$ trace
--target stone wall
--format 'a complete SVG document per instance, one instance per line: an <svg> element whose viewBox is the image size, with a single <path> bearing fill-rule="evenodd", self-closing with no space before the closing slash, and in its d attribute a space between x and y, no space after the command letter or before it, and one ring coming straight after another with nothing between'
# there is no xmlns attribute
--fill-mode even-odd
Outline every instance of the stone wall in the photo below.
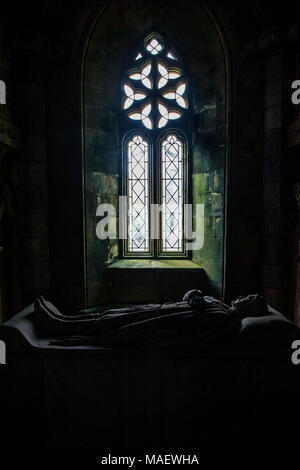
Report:
<svg viewBox="0 0 300 470"><path fill-rule="evenodd" d="M174 42L188 68L192 83L195 122L192 144L194 201L205 203L205 247L193 257L205 268L213 291L229 300L239 295L257 291L264 292L272 305L283 309L287 303L284 282L288 282L288 269L285 254L287 231L285 214L289 209L289 200L286 196L284 154L286 131L285 111L281 105L287 98L289 83L271 74L283 72L286 65L275 64L272 54L262 54L257 43L253 44L268 25L275 23L290 24L294 20L286 10L268 9L262 5L259 10L249 2L222 1L189 3L175 2L113 1L101 12L105 2L87 0L84 5L76 1L71 9L62 1L59 7L45 1L44 11L21 10L18 22L14 15L7 21L8 41L12 47L15 69L13 74L15 122L22 130L23 151L12 159L12 178L17 211L21 272L20 277L23 305L40 293L46 294L64 310L73 310L108 302L102 277L108 262L118 256L117 244L99 241L95 235L97 219L95 213L98 203L116 201L120 168L120 153L117 121L120 101L118 85L128 54L146 32L157 30ZM290 63L296 58L290 49Z"/></svg>
<svg viewBox="0 0 300 470"><path fill-rule="evenodd" d="M279 292L282 287L280 276L280 255L282 215L280 210L282 194L281 195L282 175L281 157L283 149L282 117L283 95L283 58L281 52L276 53L267 58L265 75L266 79L265 84L266 88L265 97L265 136L264 159L264 244L264 291L268 301L273 305L277 305L280 309L280 297Z"/></svg>
<svg viewBox="0 0 300 470"><path fill-rule="evenodd" d="M14 92L14 100L18 110L17 119L17 124L21 130L21 149L12 157L12 185L14 196L14 208L17 222L19 267L20 271L23 296L22 301L23 305L31 302L36 295L49 295L50 288L49 277L48 212L47 152L46 147L46 98L44 80L42 73L42 64L34 49L20 50L14 64L15 83Z"/></svg>
<svg viewBox="0 0 300 470"><path fill-rule="evenodd" d="M85 59L84 90L85 162L86 182L86 251L88 304L91 306L102 302L106 292L103 279L103 273L108 262L119 256L117 243L98 240L95 233L97 205L102 202L116 202L121 166L120 136L118 132L118 115L120 108L120 83L123 68L131 51L148 31L160 31L178 49L189 73L192 96L192 110L194 114L195 130L193 134L189 163L193 173L194 201L205 204L205 244L201 252L194 253L193 259L204 267L213 289L221 296L223 285L223 235L225 198L224 183L226 147L225 102L225 60L216 29L208 15L200 4L182 4L182 2L164 2L153 9L150 2L139 1L126 8L122 2L112 2L100 17L90 39Z"/></svg>

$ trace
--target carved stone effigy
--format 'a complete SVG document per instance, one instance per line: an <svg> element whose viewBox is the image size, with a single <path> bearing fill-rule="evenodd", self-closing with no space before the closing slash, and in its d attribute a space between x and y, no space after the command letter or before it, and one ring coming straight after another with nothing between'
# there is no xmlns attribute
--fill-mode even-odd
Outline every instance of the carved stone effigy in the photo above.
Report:
<svg viewBox="0 0 300 470"><path fill-rule="evenodd" d="M145 342L155 342L167 331L185 332L189 337L190 342L200 338L208 340L212 338L217 339L221 337L231 338L237 335L239 330L239 320L230 313L230 309L223 302L208 296L199 295L199 291L192 291L185 296L183 301L160 304L147 304L124 308L107 310L102 313L70 316L60 313L55 306L40 296L35 302L35 313L36 321L44 331L50 332L57 337L51 340L51 344L74 344L99 343L105 345L121 343L145 344Z"/></svg>
<svg viewBox="0 0 300 470"><path fill-rule="evenodd" d="M209 296L204 296L199 290L192 290L185 295L183 301L160 304L148 304L116 309L110 309L100 313L80 315L66 315L62 313L50 302L41 297L35 300L33 321L42 335L49 337L49 346L74 346L97 345L106 347L121 346L142 346L157 345L167 347L197 347L209 344L228 343L241 338L247 341L257 337L261 339L265 338L269 341L276 331L275 341L283 339L289 342L295 337L299 336L299 329L291 322L267 305L263 297L256 294L240 298L232 302L231 307L216 298Z"/></svg>
<svg viewBox="0 0 300 470"><path fill-rule="evenodd" d="M229 443L236 442L236 434L228 433L228 423L232 421L235 433L238 419L242 420L237 432L244 444L247 429L260 430L261 424L270 423L266 416L266 405L273 420L268 431L264 426L261 435L255 437L260 444L270 437L274 440L274 429L278 430L291 428L278 418L279 408L285 418L296 409L291 399L291 390L297 400L300 388L299 369L291 363L291 343L300 331L296 326L266 304L261 297L256 295L238 299L230 306L210 296L202 296L198 293L186 295L183 301L161 304L138 305L133 307L107 310L101 313L70 316L60 312L51 303L40 298L0 327L0 338L7 347L7 367L12 371L8 375L6 398L7 420L1 421L7 430L12 423L8 443L20 442L23 448L28 450L38 442L41 449L98 449L100 435L102 448L130 448L133 441L138 449L164 442L168 446L198 446L200 441L214 442L217 422L222 436L229 436ZM28 422L34 422L34 432L28 433ZM84 442L81 442L81 429L85 429Z"/></svg>

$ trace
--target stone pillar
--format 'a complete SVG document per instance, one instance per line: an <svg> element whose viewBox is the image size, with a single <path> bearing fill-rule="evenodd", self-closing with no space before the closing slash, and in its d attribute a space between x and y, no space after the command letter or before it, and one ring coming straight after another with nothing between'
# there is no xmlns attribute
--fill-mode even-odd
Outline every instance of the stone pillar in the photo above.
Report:
<svg viewBox="0 0 300 470"><path fill-rule="evenodd" d="M28 39L24 44L16 44L14 76L14 104L17 122L22 131L22 147L12 162L11 175L12 188L15 204L19 248L20 274L22 286L22 304L25 305L33 301L35 295L49 295L49 262L47 204L47 163L46 140L46 106L43 56L38 39L32 42Z"/></svg>
<svg viewBox="0 0 300 470"><path fill-rule="evenodd" d="M18 246L16 224L16 218L10 175L10 170L14 160L16 153L20 146L19 131L12 122L13 118L11 102L11 70L9 49L0 40L0 78L5 84L5 100L0 106L0 323L6 320L18 310L21 306L21 294L19 282L19 266L18 259L19 255Z"/></svg>
<svg viewBox="0 0 300 470"><path fill-rule="evenodd" d="M264 132L264 175L263 213L264 221L263 252L263 289L267 302L280 310L284 309L284 292L287 288L281 260L283 219L282 204L282 163L284 148L284 132L283 111L285 98L284 93L285 66L284 59L284 50L281 32L273 29L264 33L260 38L259 46L265 57L265 109Z"/></svg>

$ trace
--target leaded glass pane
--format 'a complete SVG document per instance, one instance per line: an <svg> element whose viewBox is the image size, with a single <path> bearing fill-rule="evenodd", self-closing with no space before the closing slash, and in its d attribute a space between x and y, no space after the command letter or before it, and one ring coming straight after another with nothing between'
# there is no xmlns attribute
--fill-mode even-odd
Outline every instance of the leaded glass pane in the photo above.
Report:
<svg viewBox="0 0 300 470"><path fill-rule="evenodd" d="M127 149L127 156L128 170L127 179L128 201L128 252L149 252L149 144L141 135L136 135L128 142Z"/></svg>
<svg viewBox="0 0 300 470"><path fill-rule="evenodd" d="M122 135L131 130L132 139L126 141L124 152L126 172L128 207L127 217L128 237L125 253L152 256L167 255L185 255L183 230L185 165L183 161L184 139L179 137L180 130L184 130L188 124L187 115L189 105L188 98L189 88L183 66L176 53L162 37L154 32L146 37L129 61L122 84L122 100L121 104L124 118L121 119ZM160 240L152 244L150 240L150 229L157 223L150 218L155 217L150 210L150 203L156 204L159 200L162 209L159 225ZM167 131L161 140L161 133L169 125L173 130ZM145 134L137 129L144 128ZM156 189L154 193L150 188Z"/></svg>
<svg viewBox="0 0 300 470"><path fill-rule="evenodd" d="M147 51L151 53L152 55L156 55L161 51L163 47L162 45L156 37L154 37L147 43L146 47Z"/></svg>
<svg viewBox="0 0 300 470"><path fill-rule="evenodd" d="M184 72L180 63L177 58L171 50L165 50L163 40L157 35L153 33L150 37L146 38L144 45L144 50L140 49L128 68L126 74L126 83L123 82L122 104L122 108L129 119L140 121L143 126L148 130L161 129L167 125L171 119L172 120L181 118L188 107L188 102L186 94L187 86ZM162 104L158 108L160 116L157 117L157 105L159 101ZM166 100L172 100L170 109ZM143 100L147 100L147 104L138 102Z"/></svg>
<svg viewBox="0 0 300 470"><path fill-rule="evenodd" d="M161 229L162 235L162 252L183 252L183 145L181 140L174 134L170 134L162 141L161 148L161 192L162 214L162 225Z"/></svg>
<svg viewBox="0 0 300 470"><path fill-rule="evenodd" d="M169 111L167 108L167 107L160 103L158 103L158 109L161 116L159 119L158 124L158 128L160 128L164 127L167 123L169 119L175 120L181 117L181 113L177 111L173 111L169 112Z"/></svg>

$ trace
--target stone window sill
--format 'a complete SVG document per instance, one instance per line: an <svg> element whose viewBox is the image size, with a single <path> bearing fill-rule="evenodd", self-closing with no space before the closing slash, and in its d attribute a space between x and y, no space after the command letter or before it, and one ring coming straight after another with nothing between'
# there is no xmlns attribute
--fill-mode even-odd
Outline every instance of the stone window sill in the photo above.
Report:
<svg viewBox="0 0 300 470"><path fill-rule="evenodd" d="M116 261L107 267L107 269L112 270L116 270L123 269L121 270L132 269L149 269L162 270L166 269L189 270L202 270L203 268L198 264L190 260L182 259L133 259L127 259L129 258Z"/></svg>

